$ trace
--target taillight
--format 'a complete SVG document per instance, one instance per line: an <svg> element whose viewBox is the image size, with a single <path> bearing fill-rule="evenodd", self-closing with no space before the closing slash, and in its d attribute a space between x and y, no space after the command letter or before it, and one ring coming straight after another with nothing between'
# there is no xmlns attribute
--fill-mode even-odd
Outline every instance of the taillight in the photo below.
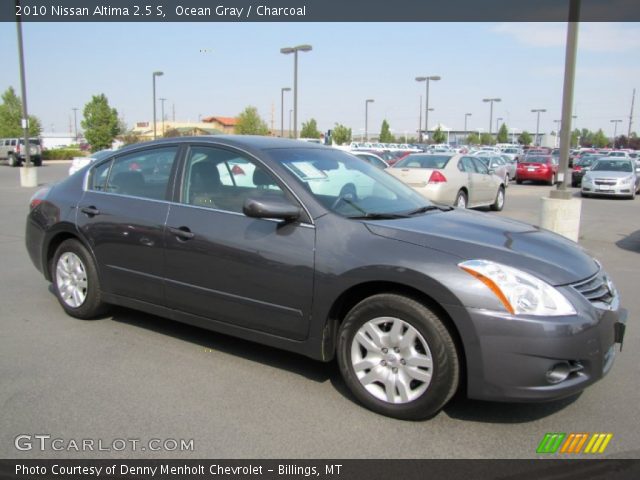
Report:
<svg viewBox="0 0 640 480"><path fill-rule="evenodd" d="M576 166L573 167L573 170L578 172L582 170L582 167L576 165Z"/></svg>
<svg viewBox="0 0 640 480"><path fill-rule="evenodd" d="M31 197L29 205L31 211L44 201L46 197L50 190L50 187L46 187L39 190Z"/></svg>
<svg viewBox="0 0 640 480"><path fill-rule="evenodd" d="M19 154L20 154L21 150L21 145L19 142L16 146L16 153Z"/></svg>
<svg viewBox="0 0 640 480"><path fill-rule="evenodd" d="M439 183L443 183L447 182L447 180L445 176L439 171L438 170L434 170L431 174L429 179L428 182L430 184L435 183L435 184Z"/></svg>
<svg viewBox="0 0 640 480"><path fill-rule="evenodd" d="M236 165L235 164L231 170L231 171L233 175L245 175L245 173L243 169L240 166Z"/></svg>

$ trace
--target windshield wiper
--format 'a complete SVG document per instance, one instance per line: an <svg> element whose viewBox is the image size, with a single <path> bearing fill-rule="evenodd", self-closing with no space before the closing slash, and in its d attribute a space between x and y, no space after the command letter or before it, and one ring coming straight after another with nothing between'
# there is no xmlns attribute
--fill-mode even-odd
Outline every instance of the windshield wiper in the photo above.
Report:
<svg viewBox="0 0 640 480"><path fill-rule="evenodd" d="M404 214L391 213L373 212L369 212L364 215L360 216L351 216L347 218L354 219L363 219L376 220L393 219L408 218L408 215Z"/></svg>
<svg viewBox="0 0 640 480"><path fill-rule="evenodd" d="M453 210L453 207L447 206L432 205L429 205L422 207L412 211L406 215L411 216L424 213L435 210L445 211L449 211Z"/></svg>

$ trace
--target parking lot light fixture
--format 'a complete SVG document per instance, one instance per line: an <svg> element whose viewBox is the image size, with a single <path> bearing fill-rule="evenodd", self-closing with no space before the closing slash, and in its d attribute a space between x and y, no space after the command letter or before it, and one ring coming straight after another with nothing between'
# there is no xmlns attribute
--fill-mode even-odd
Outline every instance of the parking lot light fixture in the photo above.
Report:
<svg viewBox="0 0 640 480"><path fill-rule="evenodd" d="M609 121L614 124L614 131L612 144L612 148L615 148L615 144L617 132L617 125L623 121L619 119L613 119Z"/></svg>
<svg viewBox="0 0 640 480"><path fill-rule="evenodd" d="M290 87L282 87L281 90L281 138L285 137L284 136L284 92L292 91Z"/></svg>
<svg viewBox="0 0 640 480"><path fill-rule="evenodd" d="M153 135L154 141L157 137L156 124L156 77L162 76L163 75L163 71L154 71L152 75L153 85Z"/></svg>
<svg viewBox="0 0 640 480"><path fill-rule="evenodd" d="M312 50L312 46L310 45L304 44L293 47L285 47L280 49L280 53L285 54L294 54L294 77L293 94L294 98L293 113L293 138L297 138L297 96L298 92L297 85L298 57L298 52L308 52Z"/></svg>
<svg viewBox="0 0 640 480"><path fill-rule="evenodd" d="M426 82L426 90L425 113L425 133L427 140L429 139L428 128L429 103L429 85L430 81L437 81L441 80L441 77L436 75L431 76L420 76L414 79L418 82Z"/></svg>
<svg viewBox="0 0 640 480"><path fill-rule="evenodd" d="M493 111L493 106L494 102L501 102L501 98L485 98L484 97L483 102L488 103L486 102L490 103L490 111L489 132L490 136L492 133L492 125L493 117L492 119Z"/></svg>
<svg viewBox="0 0 640 480"><path fill-rule="evenodd" d="M536 127L535 144L536 146L540 146L539 134L539 130L540 114L546 112L546 109L532 109L531 112L533 113L537 113L537 122Z"/></svg>
<svg viewBox="0 0 640 480"><path fill-rule="evenodd" d="M365 133L364 131L365 138L365 142L368 142L368 104L374 102L374 99L367 99L365 102Z"/></svg>
<svg viewBox="0 0 640 480"><path fill-rule="evenodd" d="M469 116L472 116L472 113L465 113L464 124L464 131L466 135L467 129L467 121Z"/></svg>

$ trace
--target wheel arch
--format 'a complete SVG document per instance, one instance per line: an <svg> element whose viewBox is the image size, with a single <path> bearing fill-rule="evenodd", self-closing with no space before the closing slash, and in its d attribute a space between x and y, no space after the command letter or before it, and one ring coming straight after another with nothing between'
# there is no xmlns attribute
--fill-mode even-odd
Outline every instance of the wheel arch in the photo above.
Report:
<svg viewBox="0 0 640 480"><path fill-rule="evenodd" d="M42 262L45 277L48 281L52 281L51 266L55 253L59 246L65 241L71 239L77 240L79 242L88 250L99 274L99 272L93 251L84 239L75 231L70 226L66 226L51 235L44 244L43 253L43 264Z"/></svg>
<svg viewBox="0 0 640 480"><path fill-rule="evenodd" d="M371 281L354 285L340 294L332 304L325 322L322 358L327 361L334 357L336 350L336 341L339 328L348 312L361 301L377 294L386 293L398 294L412 299L427 306L435 312L449 331L453 339L460 358L460 387L466 385L466 353L460 332L449 312L434 298L416 287L392 281Z"/></svg>

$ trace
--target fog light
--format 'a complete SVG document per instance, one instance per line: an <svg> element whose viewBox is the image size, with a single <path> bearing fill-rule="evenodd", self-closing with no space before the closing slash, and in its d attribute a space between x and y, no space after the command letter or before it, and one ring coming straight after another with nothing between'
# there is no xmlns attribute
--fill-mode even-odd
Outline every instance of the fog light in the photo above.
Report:
<svg viewBox="0 0 640 480"><path fill-rule="evenodd" d="M568 378L571 372L571 369L568 362L562 362L555 365L546 373L546 377L548 382L554 384L560 383Z"/></svg>

